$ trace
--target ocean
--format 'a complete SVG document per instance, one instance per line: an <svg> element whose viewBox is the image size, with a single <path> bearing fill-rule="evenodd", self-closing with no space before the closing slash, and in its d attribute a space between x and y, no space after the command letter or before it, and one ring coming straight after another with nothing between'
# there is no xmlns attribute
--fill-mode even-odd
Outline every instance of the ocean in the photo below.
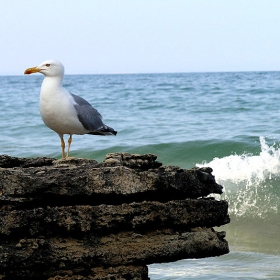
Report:
<svg viewBox="0 0 280 280"><path fill-rule="evenodd" d="M280 207L280 72L228 72L224 73L134 74L96 75L65 75L64 86L72 92L85 98L103 115L104 122L118 131L117 137L108 137L85 135L74 135L71 150L71 156L90 158L102 161L107 153L113 152L146 153L157 154L159 161L166 165L175 165L184 168L191 168L197 166L210 166L218 183L224 186L224 193L215 198L228 200L231 223L215 230L226 231L230 249L230 254L213 258L181 260L177 262L149 265L149 275L151 280L190 279L280 279L280 221L279 217ZM0 153L20 157L36 157L41 156L61 158L60 138L44 125L39 112L39 94L43 75L28 76L0 76L0 116L1 122Z"/></svg>

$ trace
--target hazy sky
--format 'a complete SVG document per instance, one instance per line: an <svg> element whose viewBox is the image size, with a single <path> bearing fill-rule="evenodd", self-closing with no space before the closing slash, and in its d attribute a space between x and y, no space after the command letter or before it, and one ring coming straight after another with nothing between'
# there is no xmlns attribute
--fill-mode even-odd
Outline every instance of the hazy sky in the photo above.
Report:
<svg viewBox="0 0 280 280"><path fill-rule="evenodd" d="M25 68L37 65L46 59L53 58L60 60L65 66L67 74L171 72L239 71L280 70L280 0L78 0L48 0L44 1L34 0L0 0L0 75L22 75Z"/></svg>

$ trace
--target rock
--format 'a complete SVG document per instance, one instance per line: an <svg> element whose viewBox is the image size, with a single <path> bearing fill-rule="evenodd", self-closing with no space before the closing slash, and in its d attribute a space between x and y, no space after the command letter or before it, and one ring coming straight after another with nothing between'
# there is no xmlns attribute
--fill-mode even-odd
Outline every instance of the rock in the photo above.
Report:
<svg viewBox="0 0 280 280"><path fill-rule="evenodd" d="M222 194L222 187L216 183L211 168L195 168L187 170L172 166L164 166L156 160L156 155L134 155L126 153L107 154L104 161L100 163L92 160L74 158L59 160L48 158L22 159L3 155L0 159L0 279L148 279L148 264L159 262L170 262L185 258L198 258L223 255L229 252L228 244L224 232L216 232L212 227L224 225L229 222L227 202L205 197L211 194Z"/></svg>

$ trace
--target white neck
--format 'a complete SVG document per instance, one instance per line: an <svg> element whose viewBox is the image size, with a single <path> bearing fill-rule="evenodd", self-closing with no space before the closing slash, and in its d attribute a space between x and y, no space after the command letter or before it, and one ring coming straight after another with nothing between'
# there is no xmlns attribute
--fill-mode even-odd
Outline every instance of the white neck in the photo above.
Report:
<svg viewBox="0 0 280 280"><path fill-rule="evenodd" d="M55 90L59 88L62 88L62 83L63 77L48 77L46 76L43 81L41 87L41 92L47 90L47 91L51 90Z"/></svg>

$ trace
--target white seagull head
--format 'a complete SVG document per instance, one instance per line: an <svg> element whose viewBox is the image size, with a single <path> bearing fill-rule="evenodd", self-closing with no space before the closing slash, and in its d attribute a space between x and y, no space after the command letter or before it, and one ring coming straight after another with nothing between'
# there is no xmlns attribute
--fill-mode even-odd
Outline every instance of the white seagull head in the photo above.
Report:
<svg viewBox="0 0 280 280"><path fill-rule="evenodd" d="M46 60L39 65L34 67L29 68L25 70L24 74L41 73L45 75L47 77L54 77L58 76L63 77L64 75L64 67L60 61L56 60Z"/></svg>

